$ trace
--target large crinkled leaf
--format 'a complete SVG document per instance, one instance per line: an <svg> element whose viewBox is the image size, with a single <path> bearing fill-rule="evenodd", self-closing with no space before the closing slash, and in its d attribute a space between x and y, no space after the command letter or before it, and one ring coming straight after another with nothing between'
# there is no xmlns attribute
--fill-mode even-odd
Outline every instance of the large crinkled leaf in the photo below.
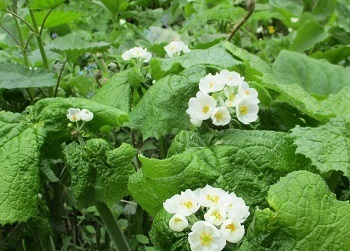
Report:
<svg viewBox="0 0 350 251"><path fill-rule="evenodd" d="M37 23L41 25L42 24L45 19L44 28L50 28L64 24L71 22L78 19L81 15L80 13L71 11L56 10L50 13L50 14L45 21L47 14L47 10L43 11L39 11L35 12L35 15ZM26 20L28 23L32 23L32 20L29 15L27 17L26 15Z"/></svg>
<svg viewBox="0 0 350 251"><path fill-rule="evenodd" d="M330 120L330 122L324 125L314 128L307 128L297 127L292 130L292 136L295 137L295 144L297 148L296 152L305 156L311 160L313 165L322 173L326 173L333 170L342 171L344 175L350 178L350 123L345 121L343 118L335 118Z"/></svg>
<svg viewBox="0 0 350 251"><path fill-rule="evenodd" d="M25 116L8 112L0 112L0 202L0 224L4 224L27 221L31 217L37 213L37 206L39 183L39 158L40 148L43 142L44 133L42 125L30 123Z"/></svg>
<svg viewBox="0 0 350 251"><path fill-rule="evenodd" d="M292 140L288 134L269 131L251 131L228 130L215 133L211 132L201 136L197 133L184 131L178 134L174 139L167 159L163 160L140 158L143 166L140 172L130 177L129 188L130 192L138 203L153 216L160 208L163 201L175 194L187 188L194 189L209 184L220 187L229 191L233 191L244 199L249 206L263 205L269 186L277 181L279 177L283 176L292 171L306 168L308 163L302 156L296 156Z"/></svg>
<svg viewBox="0 0 350 251"><path fill-rule="evenodd" d="M318 60L310 58L305 55L288 51L281 51L273 65L273 73L278 81L278 85L298 84L306 91L311 94L314 94L326 96L330 94L336 94L345 87L350 87L349 81L350 75L349 71L340 66L334 65L322 60Z"/></svg>
<svg viewBox="0 0 350 251"><path fill-rule="evenodd" d="M66 116L68 108L74 108L87 109L94 113L94 119L86 123L85 127L96 130L105 125L117 128L129 120L128 114L118 109L108 106L99 103L91 100L80 98L47 98L39 101L33 106L27 109L31 114L33 121L45 124L45 129L47 133L47 136L45 140L45 147L43 149L45 154L46 149L51 149L59 147L59 145L67 140L71 139L71 133L72 129L67 126L70 122ZM54 154L56 153L50 150L49 154ZM46 156L49 158L57 157L56 156Z"/></svg>
<svg viewBox="0 0 350 251"><path fill-rule="evenodd" d="M144 139L152 136L158 138L169 133L177 133L184 129L190 128L191 124L190 123L189 117L186 111L188 107L188 102L190 98L195 96L196 92L199 90L198 85L200 79L206 75L206 71L204 67L197 66L184 71L180 73L182 75L169 75L159 80L149 89L130 114L130 126L141 131L143 134Z"/></svg>
<svg viewBox="0 0 350 251"><path fill-rule="evenodd" d="M4 62L0 62L0 88L9 89L22 88L26 88L37 87L35 88L47 87L56 85L57 80L54 78L54 74L47 71L43 69L32 69L34 70L29 69L24 66L12 63Z"/></svg>
<svg viewBox="0 0 350 251"><path fill-rule="evenodd" d="M128 113L130 112L131 88L128 79L128 74L131 70L127 70L116 74L108 80L108 82L103 85L96 93L91 99L92 100L102 104L110 106L121 110Z"/></svg>
<svg viewBox="0 0 350 251"><path fill-rule="evenodd" d="M151 68L151 72L153 79L158 80L172 73L175 74L179 73L184 69L190 68L196 65L204 65L211 66L215 68L220 68L224 69L231 68L235 65L239 63L228 51L226 48L226 43L222 43L211 47L205 50L194 50L179 57L169 58L164 59L156 58L151 59L150 64Z"/></svg>
<svg viewBox="0 0 350 251"><path fill-rule="evenodd" d="M256 211L254 217L254 221L249 227L246 240L239 250L255 250L257 251L264 250L350 250L350 233L348 230L350 227L350 207L349 202L340 201L336 200L336 196L331 193L327 185L320 176L306 171L298 171L290 174L283 178L276 184L271 187L266 198L271 208Z"/></svg>
<svg viewBox="0 0 350 251"><path fill-rule="evenodd" d="M65 2L65 0L30 0L29 3L29 7L32 9L53 9L60 5L61 4Z"/></svg>
<svg viewBox="0 0 350 251"><path fill-rule="evenodd" d="M311 117L320 121L334 117L340 116L350 120L350 107L348 104L350 97L350 87L347 86L342 89L336 94L331 94L326 97L322 96L313 95L308 92L299 85L297 84L282 84L271 75L265 75L263 81L266 87L274 90L280 93L280 98L284 100L293 105L301 111Z"/></svg>
<svg viewBox="0 0 350 251"><path fill-rule="evenodd" d="M67 165L70 171L72 178L72 183L71 185L76 205L79 208L93 205L95 201L104 202L109 206L113 204L124 196L128 194L127 184L129 176L134 173L134 168L132 164L132 159L138 150L127 144L123 144L118 148L112 150L110 144L106 141L102 139L92 139L87 141L85 147L74 142L70 144L65 148L64 153Z"/></svg>

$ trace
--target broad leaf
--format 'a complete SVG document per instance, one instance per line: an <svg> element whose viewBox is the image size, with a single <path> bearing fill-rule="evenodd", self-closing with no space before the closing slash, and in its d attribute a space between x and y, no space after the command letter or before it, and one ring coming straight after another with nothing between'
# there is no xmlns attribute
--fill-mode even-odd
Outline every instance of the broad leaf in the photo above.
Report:
<svg viewBox="0 0 350 251"><path fill-rule="evenodd" d="M81 15L80 13L76 12L68 11L58 10L50 13L50 14L47 18L44 25L45 28L50 28L64 24L78 19ZM47 11L38 11L40 12L35 12L36 21L41 26L47 14ZM31 23L32 19L28 16L27 15L26 20L27 22Z"/></svg>
<svg viewBox="0 0 350 251"><path fill-rule="evenodd" d="M123 197L128 194L127 185L129 176L134 172L134 168L132 164L132 159L137 151L128 144L124 144L118 148L113 150L108 142L102 139L92 139L87 141L85 147L73 142L67 146L64 151L65 158L72 177L72 188L77 208L81 208L93 205L95 201L103 202L110 206Z"/></svg>
<svg viewBox="0 0 350 251"><path fill-rule="evenodd" d="M320 176L306 171L298 171L290 174L283 178L276 184L271 187L266 198L271 208L256 211L254 217L254 221L249 227L246 240L239 250L347 250L350 248L350 233L348 230L350 227L350 206L348 202L338 201L333 193L332 194L326 184Z"/></svg>
<svg viewBox="0 0 350 251"><path fill-rule="evenodd" d="M131 87L128 81L128 74L131 70L127 70L116 74L108 80L108 82L103 85L96 93L92 98L93 101L116 108L128 113L130 112Z"/></svg>
<svg viewBox="0 0 350 251"><path fill-rule="evenodd" d="M305 55L288 51L281 51L273 65L273 73L278 79L280 84L298 84L309 93L321 95L337 94L343 87L348 86L350 87L348 79L350 78L350 72L339 66L333 65L327 62L310 58Z"/></svg>
<svg viewBox="0 0 350 251"><path fill-rule="evenodd" d="M144 139L152 136L158 138L169 133L177 133L184 129L190 128L191 126L188 114L186 112L188 106L188 102L190 98L195 96L196 92L199 91L198 84L200 79L206 75L205 67L194 67L179 73L182 75L169 75L157 81L146 93L130 114L130 126L141 131L143 134Z"/></svg>
<svg viewBox="0 0 350 251"><path fill-rule="evenodd" d="M176 136L168 153L168 158L163 160L140 158L143 165L142 170L130 177L129 186L130 192L138 203L153 216L159 210L166 199L177 193L188 188L194 189L209 184L219 187L229 191L233 191L240 196L253 208L257 205L264 205L264 200L269 186L277 181L281 177L292 171L306 168L308 163L303 157L295 155L295 147L292 146L293 142L288 134L268 131L251 131L228 130L215 133L211 132L201 137L198 133L183 131Z"/></svg>
<svg viewBox="0 0 350 251"><path fill-rule="evenodd" d="M337 64L341 61L345 59L350 56L350 46L343 46L337 48L326 50L328 51L318 51L309 56L313 57L311 58L320 59L325 59L331 63L333 64Z"/></svg>
<svg viewBox="0 0 350 251"><path fill-rule="evenodd" d="M42 124L31 124L25 116L8 112L0 112L0 170L1 174L0 183L0 224L4 224L27 221L31 217L35 215L37 211L37 207L39 184L39 160L40 148L43 142L44 133Z"/></svg>
<svg viewBox="0 0 350 251"><path fill-rule="evenodd" d="M295 144L297 148L296 152L305 156L311 160L313 165L322 173L326 173L333 170L342 171L344 175L350 178L350 123L341 118L330 119L330 122L324 125L314 128L306 128L297 127L292 130L292 136L295 137Z"/></svg>
<svg viewBox="0 0 350 251"><path fill-rule="evenodd" d="M31 70L21 65L5 62L0 62L0 88L8 89L23 88L29 88L34 87L39 88L44 87L48 87L56 85L57 80L54 78L54 74L42 69L37 69Z"/></svg>
<svg viewBox="0 0 350 251"><path fill-rule="evenodd" d="M55 8L61 4L65 2L65 0L30 0L29 5L30 8L33 9L53 9Z"/></svg>

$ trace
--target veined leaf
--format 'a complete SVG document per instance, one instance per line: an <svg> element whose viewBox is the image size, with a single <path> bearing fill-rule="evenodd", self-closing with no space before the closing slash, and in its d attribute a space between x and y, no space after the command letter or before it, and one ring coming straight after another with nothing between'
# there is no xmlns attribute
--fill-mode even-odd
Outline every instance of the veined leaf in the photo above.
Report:
<svg viewBox="0 0 350 251"><path fill-rule="evenodd" d="M297 127L292 130L292 136L295 137L295 144L297 148L296 152L305 156L311 160L313 165L323 174L334 170L343 172L345 176L350 177L350 123L345 121L343 118L335 118L330 120L330 122L324 125L315 128Z"/></svg>
<svg viewBox="0 0 350 251"><path fill-rule="evenodd" d="M46 28L50 28L64 24L72 21L78 19L81 15L80 13L71 11L56 10L52 12L51 12L47 19L46 20L44 26ZM47 15L47 11L39 11L35 12L36 22L41 25L44 20L45 16ZM30 16L26 16L26 21L30 23L32 22Z"/></svg>
<svg viewBox="0 0 350 251"><path fill-rule="evenodd" d="M247 234L247 238L239 250L305 250L348 250L350 247L350 233L348 230L350 226L350 206L348 202L336 200L335 195L331 193L327 185L320 176L306 171L298 171L289 174L271 187L266 198L271 208L267 208L263 210L258 209L255 213L253 222L249 227Z"/></svg>
<svg viewBox="0 0 350 251"><path fill-rule="evenodd" d="M47 87L56 85L56 79L54 79L54 74L47 71L43 69L37 69L31 70L21 65L5 62L0 62L0 88L9 89L22 88L26 88L37 87L35 88Z"/></svg>
<svg viewBox="0 0 350 251"><path fill-rule="evenodd" d="M34 10L43 9L53 9L65 2L65 0L30 0L29 5L30 8Z"/></svg>
<svg viewBox="0 0 350 251"><path fill-rule="evenodd" d="M37 207L39 183L39 160L40 149L43 143L44 132L42 124L31 124L25 116L8 112L0 112L0 170L1 174L0 183L0 224L10 224L16 222L22 222L26 221L37 213Z"/></svg>
<svg viewBox="0 0 350 251"><path fill-rule="evenodd" d="M102 139L92 139L88 141L84 147L76 143L72 143L65 148L64 153L68 167L72 176L72 188L75 199L76 207L81 208L93 205L95 201L103 202L110 206L123 197L128 194L127 184L129 176L135 172L132 163L132 159L138 150L127 144L123 144L118 148L112 150L110 144L106 141Z"/></svg>

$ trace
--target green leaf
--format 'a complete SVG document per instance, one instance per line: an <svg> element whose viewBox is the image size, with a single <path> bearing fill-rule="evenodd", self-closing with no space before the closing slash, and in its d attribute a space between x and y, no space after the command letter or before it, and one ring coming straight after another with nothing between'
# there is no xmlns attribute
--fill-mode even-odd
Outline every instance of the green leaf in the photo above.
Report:
<svg viewBox="0 0 350 251"><path fill-rule="evenodd" d="M0 62L0 88L8 89L23 88L29 88L34 87L39 88L44 87L48 87L56 85L56 79L54 79L54 74L47 71L43 69L37 69L31 70L21 65L5 62Z"/></svg>
<svg viewBox="0 0 350 251"><path fill-rule="evenodd" d="M51 12L49 16L47 18L44 25L45 28L50 28L65 24L78 19L81 15L81 13L70 11L64 10L66 11L60 10L56 10L52 12ZM39 12L35 12L36 21L41 26L44 20L47 15L47 11L37 11ZM25 20L31 24L32 20L28 15Z"/></svg>
<svg viewBox="0 0 350 251"><path fill-rule="evenodd" d="M158 58L153 58L150 62L152 78L158 80L172 73L175 74L180 73L184 69L190 68L197 65L205 65L209 67L217 68L222 69L229 69L240 62L233 58L231 54L227 51L226 47L226 43L221 43L205 50L194 50L179 57L162 59Z"/></svg>
<svg viewBox="0 0 350 251"><path fill-rule="evenodd" d="M60 37L56 38L50 46L50 50L68 59L82 54L88 52L93 53L105 51L110 47L109 43L103 42L92 43L88 43L83 36L85 34L75 33L70 33L70 34L63 36L65 37Z"/></svg>
<svg viewBox="0 0 350 251"><path fill-rule="evenodd" d="M128 81L128 75L130 71L129 69L116 74L108 80L108 82L103 85L96 93L91 99L92 100L102 104L116 108L128 113L130 112L131 87Z"/></svg>
<svg viewBox="0 0 350 251"><path fill-rule="evenodd" d="M198 89L199 80L207 74L204 67L197 66L184 71L180 73L182 75L169 75L159 80L152 86L149 89L130 114L130 126L141 131L145 140L147 137L154 137L158 138L169 133L177 133L184 129L190 128L191 126L188 114L186 112L188 106L188 102L191 97L194 97Z"/></svg>
<svg viewBox="0 0 350 251"><path fill-rule="evenodd" d="M325 59L331 63L333 64L337 64L341 61L345 59L350 56L350 46L343 46L341 47L330 49L326 51L320 51L313 53L313 54L309 56L316 59Z"/></svg>
<svg viewBox="0 0 350 251"><path fill-rule="evenodd" d="M0 183L0 224L10 224L16 222L22 222L26 221L37 213L37 207L39 184L39 160L40 148L43 142L44 133L42 124L32 124L23 115L6 112L0 112L0 170L1 174Z"/></svg>
<svg viewBox="0 0 350 251"><path fill-rule="evenodd" d="M218 132L210 132L201 136L197 133L184 131L178 134L173 141L168 153L168 158L163 160L140 158L143 165L141 170L130 177L129 190L135 200L148 212L153 215L162 207L162 203L173 195L188 188L193 189L209 184L229 191L233 191L240 196L253 208L257 205L264 205L265 197L270 185L274 183L281 177L292 171L307 168L309 163L304 157L295 155L295 148L289 134L269 131L251 131L227 130Z"/></svg>
<svg viewBox="0 0 350 251"><path fill-rule="evenodd" d="M327 62L310 58L305 55L288 51L281 51L273 65L273 73L277 78L281 84L298 84L309 93L312 93L322 95L337 94L344 86L350 86L348 80L350 77L350 72L339 66L333 65Z"/></svg>
<svg viewBox="0 0 350 251"><path fill-rule="evenodd" d="M43 9L53 9L65 2L65 0L30 0L30 1L29 5L30 9L36 10Z"/></svg>
<svg viewBox="0 0 350 251"><path fill-rule="evenodd" d="M50 182L58 182L60 181L58 177L56 175L52 169L53 166L58 163L62 163L61 161L45 159L45 160L42 161L40 167L41 171L42 171Z"/></svg>
<svg viewBox="0 0 350 251"><path fill-rule="evenodd" d="M300 26L297 31L296 37L294 39L289 49L293 51L299 52L303 52L311 48L316 44L324 40L328 37L328 35L325 31L323 26L310 14L306 12L300 19L298 23Z"/></svg>
<svg viewBox="0 0 350 251"><path fill-rule="evenodd" d="M277 0L269 0L270 5L271 5L284 15L286 18L295 17L299 17L303 10L304 6L303 1L301 0L296 0L298 1L292 0L285 0L281 1Z"/></svg>
<svg viewBox="0 0 350 251"><path fill-rule="evenodd" d="M119 2L121 1L109 0L93 0L92 2L104 8L111 14L112 18L113 20L118 12L119 6Z"/></svg>
<svg viewBox="0 0 350 251"><path fill-rule="evenodd" d="M239 250L347 250L350 248L350 233L348 230L350 227L350 207L349 202L337 201L335 195L331 193L326 184L320 176L306 171L299 171L289 174L283 178L276 184L271 187L266 198L271 208L256 211L253 222L249 227L246 240Z"/></svg>
<svg viewBox="0 0 350 251"><path fill-rule="evenodd" d="M323 174L333 170L342 171L344 175L350 178L350 123L345 121L343 118L330 119L330 122L324 125L314 128L306 128L297 127L292 130L292 136L295 137L295 144L297 148L296 152L305 156L311 160L313 165Z"/></svg>
<svg viewBox="0 0 350 251"><path fill-rule="evenodd" d="M84 147L74 142L68 145L64 150L65 158L72 177L72 189L77 208L81 208L93 205L95 201L103 202L110 206L123 197L128 194L127 185L129 176L134 172L134 168L132 164L132 159L138 150L127 144L123 144L118 148L111 150L110 144L106 141L102 139L92 139L87 141Z"/></svg>
<svg viewBox="0 0 350 251"><path fill-rule="evenodd" d="M38 101L33 107L29 107L27 110L31 113L32 121L39 122L45 124L45 129L47 133L45 140L45 146L42 153L44 154L48 154L47 158L58 158L57 153L51 149L58 149L61 144L67 140L71 139L71 133L72 129L67 126L70 122L66 116L68 108L74 108L87 109L94 113L94 119L86 124L85 127L90 128L96 131L103 126L106 125L117 128L129 120L128 114L118 109L95 102L91 100L80 98L49 98Z"/></svg>

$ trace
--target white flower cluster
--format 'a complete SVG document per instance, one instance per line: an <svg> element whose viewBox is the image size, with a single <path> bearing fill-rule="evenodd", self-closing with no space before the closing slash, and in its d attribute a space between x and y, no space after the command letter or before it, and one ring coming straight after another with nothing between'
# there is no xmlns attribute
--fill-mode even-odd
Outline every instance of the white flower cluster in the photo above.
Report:
<svg viewBox="0 0 350 251"><path fill-rule="evenodd" d="M197 189L193 191L189 189L166 200L163 204L165 210L170 214L174 214L169 223L169 227L174 231L181 232L189 226L189 221L194 223L191 228L191 231L188 235L188 240L192 251L200 251L204 250L211 251L220 251L226 246L226 242L235 243L239 242L243 237L245 233L244 226L240 224L243 223L250 214L249 209L242 198L236 196L233 192L229 193L219 188L215 188L208 185L203 188ZM204 210L204 220L198 220L194 214L200 209Z"/></svg>
<svg viewBox="0 0 350 251"><path fill-rule="evenodd" d="M68 119L72 122L77 122L81 120L85 122L91 121L93 118L93 113L86 109L79 110L81 109L77 108L69 108L66 115Z"/></svg>
<svg viewBox="0 0 350 251"><path fill-rule="evenodd" d="M190 115L190 121L195 126L200 126L204 120L211 118L213 124L219 126L227 125L231 120L231 114L236 114L238 120L245 124L248 124L257 120L258 116L257 115L259 109L258 104L260 102L258 98L258 93L254 88L250 88L247 82L244 81L244 77L241 77L239 73L233 71L223 70L219 73L214 74L216 75L209 74L200 80L199 85L200 91L195 95L197 96L190 99L188 105L189 107L186 112Z"/></svg>
<svg viewBox="0 0 350 251"><path fill-rule="evenodd" d="M150 58L151 60L152 54L149 52L148 52L146 48L139 47L135 47L129 50L128 50L122 54L122 59L125 60L130 60L134 58L140 60L145 63L149 62Z"/></svg>
<svg viewBox="0 0 350 251"><path fill-rule="evenodd" d="M173 41L169 44L166 46L164 48L169 58L170 57L177 57L179 56L181 52L186 53L190 52L191 51L186 44L185 45L182 41L176 40L178 41Z"/></svg>

